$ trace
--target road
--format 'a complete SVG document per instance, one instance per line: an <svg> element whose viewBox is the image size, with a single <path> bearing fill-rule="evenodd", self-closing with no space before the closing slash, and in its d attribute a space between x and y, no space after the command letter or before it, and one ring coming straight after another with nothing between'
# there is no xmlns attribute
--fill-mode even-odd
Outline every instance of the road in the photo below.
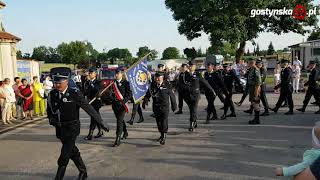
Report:
<svg viewBox="0 0 320 180"><path fill-rule="evenodd" d="M188 132L188 110L184 104L184 115L169 114L169 135L165 146L160 146L155 140L159 135L156 128L155 120L150 117L151 111L150 107L144 111L146 121L141 124L135 124L129 127L129 139L125 140L119 148L111 148L115 138L115 119L110 107L103 107L102 114L103 119L111 125L112 130L102 138L88 142L83 139L87 133L89 124L89 116L81 112L82 130L77 142L88 169L89 179L94 180L130 180L147 179L204 180L215 179L219 180L260 179L290 179L288 178L276 178L274 174L275 167L297 163L302 159L303 152L311 147L311 129L318 117L313 113L318 109L314 106L308 107L307 112L303 114L296 112L295 116L285 116L286 108L268 117L261 117L262 125L256 126L248 126L246 122L254 117L241 112L249 107L247 100L244 105L237 108L237 117L224 121L215 121L208 125L203 124L206 116L204 109L207 101L202 97L199 108L199 126L194 133ZM44 120L0 135L0 180L45 180L53 179L57 168L56 161L59 155L61 145L54 135L54 128L48 125L48 121ZM71 160L66 173L66 180L75 179L78 172ZM304 94L294 95L296 107L301 106ZM277 99L278 95L268 94L269 104L274 104ZM217 109L223 106L217 101ZM236 95L233 100L239 100L240 96ZM220 117L223 111L218 110Z"/></svg>

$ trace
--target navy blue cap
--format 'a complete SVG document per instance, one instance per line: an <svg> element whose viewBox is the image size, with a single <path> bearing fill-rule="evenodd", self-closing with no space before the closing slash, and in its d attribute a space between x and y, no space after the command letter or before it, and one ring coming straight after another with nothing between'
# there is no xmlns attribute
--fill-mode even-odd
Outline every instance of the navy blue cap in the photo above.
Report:
<svg viewBox="0 0 320 180"><path fill-rule="evenodd" d="M155 77L165 76L163 75L166 73L158 71L157 73L156 71Z"/></svg>
<svg viewBox="0 0 320 180"><path fill-rule="evenodd" d="M53 79L54 83L60 83L65 80L68 80L69 78L69 76L57 73L57 74L53 76Z"/></svg>
<svg viewBox="0 0 320 180"><path fill-rule="evenodd" d="M122 73L123 72L123 68L119 68L121 67L117 68L115 72L117 73L115 74Z"/></svg>
<svg viewBox="0 0 320 180"><path fill-rule="evenodd" d="M229 66L227 63L224 63L223 66L225 68Z"/></svg>
<svg viewBox="0 0 320 180"><path fill-rule="evenodd" d="M215 64L211 62L207 63L207 66L215 66Z"/></svg>
<svg viewBox="0 0 320 180"><path fill-rule="evenodd" d="M90 68L89 71L89 73L96 72L97 72L97 69L95 68Z"/></svg>

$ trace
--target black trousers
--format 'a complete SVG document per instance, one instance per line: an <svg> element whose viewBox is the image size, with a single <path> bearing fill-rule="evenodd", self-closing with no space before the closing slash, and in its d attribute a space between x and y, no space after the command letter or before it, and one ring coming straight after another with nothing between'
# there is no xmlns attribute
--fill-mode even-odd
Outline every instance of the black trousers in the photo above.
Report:
<svg viewBox="0 0 320 180"><path fill-rule="evenodd" d="M183 111L182 110L183 106L183 96L185 95L184 92L185 91L179 90L178 91L178 106L179 110Z"/></svg>
<svg viewBox="0 0 320 180"><path fill-rule="evenodd" d="M276 109L279 109L281 107L282 103L286 101L287 100L289 106L289 110L292 111L294 107L292 98L293 88L292 86L285 88L281 87L280 94L280 96L277 103L276 104Z"/></svg>
<svg viewBox="0 0 320 180"><path fill-rule="evenodd" d="M189 108L190 114L190 122L196 122L197 120L198 104L198 103L200 99L200 94L195 94L192 98L188 96L188 98L185 98L185 100Z"/></svg>
<svg viewBox="0 0 320 180"><path fill-rule="evenodd" d="M230 90L226 96L224 103L224 114L225 114L227 113L229 108L230 108L230 110L233 114L235 111L235 110L232 98L233 94L232 90Z"/></svg>
<svg viewBox="0 0 320 180"><path fill-rule="evenodd" d="M91 117L90 120L90 125L89 129L92 131L94 131L96 127L97 127L100 132L101 130L100 124L99 124L95 121L93 117ZM97 111L99 115L100 113L100 106L97 106L93 105L93 107L96 111L96 113Z"/></svg>
<svg viewBox="0 0 320 180"><path fill-rule="evenodd" d="M305 98L303 102L304 109L307 106L312 96L314 96L315 100L317 101L315 102L320 102L320 96L319 89L314 87L309 87L306 93Z"/></svg>
<svg viewBox="0 0 320 180"><path fill-rule="evenodd" d="M123 132L127 132L126 123L125 125L124 118L126 113L124 107L118 107L118 109L114 109L114 113L117 120L117 124L116 133L117 136L121 136Z"/></svg>
<svg viewBox="0 0 320 180"><path fill-rule="evenodd" d="M132 116L133 120L134 119L137 112L138 112L138 113L141 119L143 117L142 110L140 103L140 102L136 104L134 103L133 102Z"/></svg>
<svg viewBox="0 0 320 180"><path fill-rule="evenodd" d="M243 102L248 95L249 93L249 87L248 82L247 84L244 91L240 101L242 104Z"/></svg>
<svg viewBox="0 0 320 180"><path fill-rule="evenodd" d="M266 95L266 87L261 86L260 97L260 99L264 107L265 111L268 111L269 110L269 106Z"/></svg>
<svg viewBox="0 0 320 180"><path fill-rule="evenodd" d="M207 114L209 117L212 113L214 116L217 115L215 106L214 105L215 98L216 98L214 94L212 93L205 93L206 98L208 103L207 110Z"/></svg>
<svg viewBox="0 0 320 180"><path fill-rule="evenodd" d="M161 107L155 107L153 108L157 110L157 111L154 112L155 114L156 121L158 129L159 132L162 133L167 133L168 131L168 122L169 108L162 109Z"/></svg>
<svg viewBox="0 0 320 180"><path fill-rule="evenodd" d="M75 144L75 139L63 139L62 141L61 139L62 145L60 156L58 160L58 165L61 166L67 166L69 162L70 159L74 161L74 162L78 159L80 159L77 157L80 157L80 153L79 150Z"/></svg>

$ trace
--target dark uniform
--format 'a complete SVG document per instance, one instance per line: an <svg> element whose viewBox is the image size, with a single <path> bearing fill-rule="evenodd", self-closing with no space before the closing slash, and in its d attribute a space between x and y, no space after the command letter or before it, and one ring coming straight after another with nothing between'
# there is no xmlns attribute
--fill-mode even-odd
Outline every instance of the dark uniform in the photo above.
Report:
<svg viewBox="0 0 320 180"><path fill-rule="evenodd" d="M261 78L261 73L258 67L252 67L248 73L248 80L247 85L248 83L249 101L251 102L251 106L252 106L255 112L255 116L253 120L249 121L249 124L255 125L256 124L260 124L260 94L262 81Z"/></svg>
<svg viewBox="0 0 320 180"><path fill-rule="evenodd" d="M76 89L68 87L63 93L54 88L49 94L48 99L47 112L49 121L51 125L55 126L56 130L56 136L62 143L62 147L60 156L58 162L59 167L56 176L55 180L62 180L64 176L66 168L69 162L69 159L73 160L76 166L80 172L78 180L86 179L87 175L86 168L81 158L79 150L75 144L76 139L80 132L79 108L81 107L83 109L99 124L100 124L102 129L106 131L110 131L102 123L101 117L88 102L84 97L80 91ZM69 77L57 75L53 78L55 83L60 83Z"/></svg>
<svg viewBox="0 0 320 180"><path fill-rule="evenodd" d="M169 97L171 104L171 108L173 112L175 111L177 107L176 103L176 99L170 85L166 81L162 81L164 82L160 85L153 81L145 97L143 104L144 109L151 96L153 100L153 104L152 108L156 119L158 130L161 134L160 138L157 140L163 145L165 144L166 136L166 135L168 131L168 119L170 103L169 102ZM162 73L157 73L156 76L164 76L164 74Z"/></svg>
<svg viewBox="0 0 320 180"><path fill-rule="evenodd" d="M240 101L237 103L235 103L239 106L241 106L247 96L248 96L249 92L248 77L249 71L250 73L250 68L248 68L244 76L246 78L246 82L247 82L242 96ZM251 110L247 110L248 112L252 114L252 110L250 111Z"/></svg>
<svg viewBox="0 0 320 180"><path fill-rule="evenodd" d="M276 89L281 88L280 91L280 96L277 103L276 104L275 108L271 109L272 111L277 112L280 107L281 107L282 103L286 100L288 101L289 109L289 111L284 115L289 115L293 114L293 109L294 107L292 97L293 90L292 81L292 69L289 67L285 67L287 68L282 69L281 74L281 82L274 88ZM290 63L286 60L282 60L281 64L287 64Z"/></svg>
<svg viewBox="0 0 320 180"><path fill-rule="evenodd" d="M138 113L139 117L139 121L136 123L140 123L144 122L144 119L141 107L141 102L134 103L133 100L133 98L131 99L133 103L133 105L131 119L128 121L127 122L128 124L133 125L134 120L137 113Z"/></svg>
<svg viewBox="0 0 320 180"><path fill-rule="evenodd" d="M91 104L97 112L98 113L100 114L100 109L102 106L101 97L100 99L99 94L102 89L102 85L101 81L100 81L96 79L92 80L88 80L85 82L84 89L84 96L88 98L89 103L92 99L96 98ZM98 133L95 137L95 138L99 138L103 136L103 131L101 131L101 128L99 124L95 121L93 117L91 117L90 122L89 132L88 135L85 139L88 140L92 140L93 133L96 127L98 128ZM90 68L89 73L92 73L96 71L95 69L91 69Z"/></svg>
<svg viewBox="0 0 320 180"><path fill-rule="evenodd" d="M224 113L221 119L226 119L226 117L236 117L235 110L232 98L233 92L233 87L235 80L239 85L240 83L240 79L236 76L236 72L235 71L231 69L232 70L226 70L227 67L228 69L228 65L226 64L224 64L223 67L225 68L224 73L223 71L223 76L225 87L226 85L227 92L225 92L226 98L225 97L224 108ZM231 114L227 115L227 112L230 107Z"/></svg>
<svg viewBox="0 0 320 180"><path fill-rule="evenodd" d="M132 91L131 91L129 82L127 80L121 79L120 81L116 80L115 79L114 84L111 89L111 93L109 95L112 100L112 108L116 117L117 121L116 139L114 145L112 146L119 146L121 142L121 136L123 132L123 136L122 139L126 139L128 136L128 134L125 122L124 123L124 119L126 112L126 103L131 99L132 95ZM115 86L117 87L118 91L122 97L122 99L119 98ZM115 73L122 73L122 70L118 69Z"/></svg>
<svg viewBox="0 0 320 180"><path fill-rule="evenodd" d="M175 113L178 114L182 114L183 112L182 113L183 103L183 98L185 94L187 91L187 85L185 79L186 73L188 72L180 72L179 76L178 77L177 87L178 95L178 108L179 108L178 112ZM186 64L182 64L182 68L188 65Z"/></svg>
<svg viewBox="0 0 320 180"><path fill-rule="evenodd" d="M319 69L316 67L315 67L311 70L308 81L305 84L305 86L308 86L308 89L306 93L305 98L303 102L303 107L299 109L297 109L298 111L305 112L305 110L312 96L314 96L316 102L320 102L320 90L319 86L317 82L319 75ZM314 65L315 63L314 61L310 61L310 65ZM316 112L316 114L320 114L320 110ZM318 103L317 105L320 107L320 106Z"/></svg>
<svg viewBox="0 0 320 180"><path fill-rule="evenodd" d="M203 78L199 72L190 72L186 73L186 80L188 89L185 98L185 100L189 108L190 114L190 126L189 131L193 131L195 127L196 129L197 127L197 117L198 103L200 99L200 82L207 88L212 91L213 95L214 93L214 91L208 82ZM195 63L191 61L189 63L190 67L191 66L195 65Z"/></svg>

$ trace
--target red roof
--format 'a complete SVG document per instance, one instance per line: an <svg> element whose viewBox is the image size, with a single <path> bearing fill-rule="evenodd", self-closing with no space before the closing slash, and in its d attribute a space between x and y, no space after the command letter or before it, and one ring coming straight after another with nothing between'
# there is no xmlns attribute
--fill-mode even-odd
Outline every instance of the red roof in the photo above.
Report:
<svg viewBox="0 0 320 180"><path fill-rule="evenodd" d="M3 31L1 32L0 33L0 39L13 40L20 41L21 39L20 38L13 35L9 33Z"/></svg>

